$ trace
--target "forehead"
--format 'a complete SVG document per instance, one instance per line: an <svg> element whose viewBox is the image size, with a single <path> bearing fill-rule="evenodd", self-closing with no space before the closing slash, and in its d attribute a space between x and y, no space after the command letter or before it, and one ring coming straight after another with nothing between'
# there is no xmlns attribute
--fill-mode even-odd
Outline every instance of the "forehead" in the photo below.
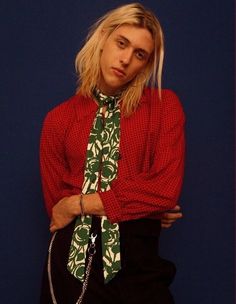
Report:
<svg viewBox="0 0 236 304"><path fill-rule="evenodd" d="M125 25L127 24L119 26L117 29L114 30L110 36L112 38L117 37L122 37L126 39L134 48L146 50L145 51L150 54L153 50L154 46L154 42L151 34L147 29L132 25Z"/></svg>

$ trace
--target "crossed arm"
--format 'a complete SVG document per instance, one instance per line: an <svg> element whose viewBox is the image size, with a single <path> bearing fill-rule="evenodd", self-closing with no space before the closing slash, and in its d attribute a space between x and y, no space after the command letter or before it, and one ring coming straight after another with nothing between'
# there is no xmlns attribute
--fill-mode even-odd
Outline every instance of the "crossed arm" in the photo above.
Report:
<svg viewBox="0 0 236 304"><path fill-rule="evenodd" d="M101 216L106 214L111 222L117 222L152 216L156 216L161 219L162 227L167 228L171 226L177 219L182 217L180 207L176 205L182 182L183 169L184 163L184 114L176 96L169 92L163 95L163 105L161 127L159 134L154 157L152 163L152 170L140 174L131 179L119 177L113 182L110 190L103 192L84 195L83 199L84 205L84 210L86 214ZM80 197L79 193L83 190L79 188L83 181L83 172L77 170L75 180L68 184L67 178L70 174L71 167L69 165L65 156L65 131L69 123L68 113L71 108L68 108L70 104L68 103L49 113L45 121L41 139L40 149L41 169L44 193L47 209L51 219L50 230L53 232L64 227L72 221L77 216L81 214L79 201Z"/></svg>
<svg viewBox="0 0 236 304"><path fill-rule="evenodd" d="M54 206L52 210L52 214L50 226L50 230L52 233L59 229L63 228L73 221L75 217L81 214L81 210L79 202L80 200L80 195L71 195L73 196L63 198ZM84 213L87 214L100 216L105 215L105 212L102 201L98 193L83 195L83 199ZM179 204L173 208L173 209L162 214L161 223L162 228L170 228L175 221L183 216Z"/></svg>

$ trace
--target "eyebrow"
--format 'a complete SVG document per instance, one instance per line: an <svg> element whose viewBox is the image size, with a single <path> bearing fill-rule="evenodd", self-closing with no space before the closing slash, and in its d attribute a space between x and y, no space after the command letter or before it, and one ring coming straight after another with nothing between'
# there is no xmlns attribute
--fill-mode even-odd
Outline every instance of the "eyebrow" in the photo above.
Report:
<svg viewBox="0 0 236 304"><path fill-rule="evenodd" d="M121 35L118 35L118 38L124 39L128 44L132 44L131 43L129 40L129 38L128 40L125 36ZM144 49L142 48L137 48L138 51L141 51L145 53L145 55L150 56L150 53Z"/></svg>

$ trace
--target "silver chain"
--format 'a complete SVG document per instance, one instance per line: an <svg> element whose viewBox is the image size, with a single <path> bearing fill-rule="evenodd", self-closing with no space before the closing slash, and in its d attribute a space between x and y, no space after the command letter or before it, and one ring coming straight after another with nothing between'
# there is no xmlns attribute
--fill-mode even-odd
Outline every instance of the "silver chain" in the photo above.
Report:
<svg viewBox="0 0 236 304"><path fill-rule="evenodd" d="M53 304L57 304L57 302L55 296L52 282L51 269L51 255L52 247L55 237L57 233L58 232L55 232L52 237L49 247L48 252L48 261L47 265L48 275L50 290L51 296L53 303Z"/></svg>
<svg viewBox="0 0 236 304"><path fill-rule="evenodd" d="M95 242L97 235L92 233L90 237L91 241L90 245L88 249L89 259L88 257L88 262L85 273L85 279L83 283L81 295L80 296L76 303L77 304L81 304L85 293L87 289L89 277L90 276L91 268L93 257L96 252L95 246Z"/></svg>
<svg viewBox="0 0 236 304"><path fill-rule="evenodd" d="M80 296L76 302L76 304L82 304L83 299L88 286L88 282L91 270L91 269L93 258L96 252L96 245L95 243L97 235L92 233L90 237L91 241L88 251L89 256L88 258L88 262L85 273L85 279L82 286L82 290ZM57 232L55 232L52 237L49 247L48 252L48 260L47 267L49 283L50 291L53 304L57 304L57 303L52 282L51 263L51 255L53 243L55 239Z"/></svg>

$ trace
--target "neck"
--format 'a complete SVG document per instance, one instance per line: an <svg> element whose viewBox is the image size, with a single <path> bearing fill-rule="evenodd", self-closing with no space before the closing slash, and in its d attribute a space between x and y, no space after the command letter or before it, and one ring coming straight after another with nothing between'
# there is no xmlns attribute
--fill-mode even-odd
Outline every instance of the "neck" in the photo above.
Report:
<svg viewBox="0 0 236 304"><path fill-rule="evenodd" d="M117 100L121 96L121 92L120 91L118 92L119 91L115 92L109 92L109 95L107 91L105 91L105 92L100 89L101 88L97 87L93 90L93 94L96 96L97 95L104 96L105 98L109 97L107 98L112 98L113 100L113 98Z"/></svg>
<svg viewBox="0 0 236 304"><path fill-rule="evenodd" d="M111 90L105 89L103 89L98 86L95 88L98 89L100 93L101 93L107 96L115 96L113 97L120 95L120 91L119 90L115 90L109 89Z"/></svg>

